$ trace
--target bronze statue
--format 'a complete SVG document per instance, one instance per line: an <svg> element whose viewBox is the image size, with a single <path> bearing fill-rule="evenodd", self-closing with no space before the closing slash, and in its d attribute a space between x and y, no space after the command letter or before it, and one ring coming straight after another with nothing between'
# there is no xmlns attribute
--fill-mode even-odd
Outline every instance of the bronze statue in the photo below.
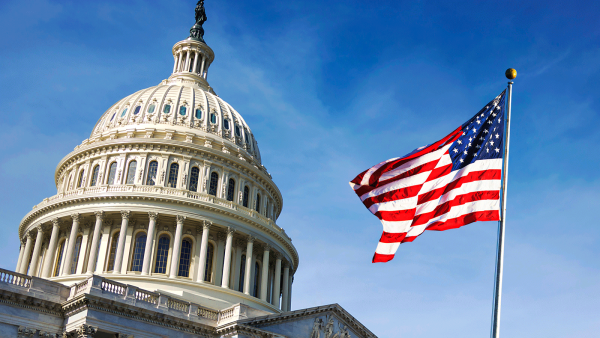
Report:
<svg viewBox="0 0 600 338"><path fill-rule="evenodd" d="M204 42L203 36L204 34L204 30L202 26L207 19L204 7L204 0L199 0L195 9L195 18L196 22L190 31L190 37Z"/></svg>

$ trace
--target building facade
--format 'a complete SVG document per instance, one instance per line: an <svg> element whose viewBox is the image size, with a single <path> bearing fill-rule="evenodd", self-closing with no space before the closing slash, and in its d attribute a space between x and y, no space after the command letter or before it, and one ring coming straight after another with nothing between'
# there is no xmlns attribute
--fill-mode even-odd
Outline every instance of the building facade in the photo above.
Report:
<svg viewBox="0 0 600 338"><path fill-rule="evenodd" d="M57 194L45 199L26 215L19 225L20 253L15 272L0 270L0 336L39 337L291 337L327 338L375 337L338 305L291 311L293 278L299 264L299 257L290 237L276 222L283 205L282 195L262 163L257 141L241 115L214 92L207 80L208 70L215 58L213 50L204 42L202 25L206 18L202 0L196 8L196 22L189 38L175 44L172 50L174 64L171 76L156 86L141 90L118 101L101 116L88 138L60 161L55 172Z"/></svg>

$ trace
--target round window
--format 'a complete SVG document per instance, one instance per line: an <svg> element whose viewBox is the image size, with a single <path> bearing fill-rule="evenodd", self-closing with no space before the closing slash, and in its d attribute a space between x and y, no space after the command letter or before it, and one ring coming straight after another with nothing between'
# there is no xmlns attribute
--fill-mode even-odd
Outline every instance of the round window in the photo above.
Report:
<svg viewBox="0 0 600 338"><path fill-rule="evenodd" d="M156 106L153 104L149 106L148 110L148 114L153 114L155 110Z"/></svg>
<svg viewBox="0 0 600 338"><path fill-rule="evenodd" d="M121 117L124 117L126 115L128 108L124 108L121 114Z"/></svg>
<svg viewBox="0 0 600 338"><path fill-rule="evenodd" d="M198 119L201 119L202 117L202 110L200 109L196 109L195 113L195 117Z"/></svg>
<svg viewBox="0 0 600 338"><path fill-rule="evenodd" d="M187 108L185 106L181 106L179 111L180 115L185 116L186 114Z"/></svg>
<svg viewBox="0 0 600 338"><path fill-rule="evenodd" d="M168 105L168 104L164 106L163 114L164 112L164 114L168 114L170 113L171 105Z"/></svg>

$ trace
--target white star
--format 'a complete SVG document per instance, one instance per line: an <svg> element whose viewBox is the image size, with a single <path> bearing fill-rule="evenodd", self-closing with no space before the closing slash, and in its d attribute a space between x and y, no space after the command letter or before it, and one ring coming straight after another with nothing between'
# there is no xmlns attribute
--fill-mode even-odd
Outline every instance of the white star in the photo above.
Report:
<svg viewBox="0 0 600 338"><path fill-rule="evenodd" d="M494 141L490 141L490 143L493 147L494 144Z"/></svg>
<svg viewBox="0 0 600 338"><path fill-rule="evenodd" d="M477 124L481 124L480 120L477 120L476 122Z"/></svg>
<svg viewBox="0 0 600 338"><path fill-rule="evenodd" d="M479 140L482 141L485 139L482 137L480 137Z"/></svg>
<svg viewBox="0 0 600 338"><path fill-rule="evenodd" d="M495 136L497 137L495 138L499 138L499 134L497 132Z"/></svg>
<svg viewBox="0 0 600 338"><path fill-rule="evenodd" d="M500 117L497 122L500 123L501 121Z"/></svg>
<svg viewBox="0 0 600 338"><path fill-rule="evenodd" d="M476 153L472 156L476 157L477 155L477 153Z"/></svg>
<svg viewBox="0 0 600 338"><path fill-rule="evenodd" d="M470 141L469 144L466 146L469 147L472 145Z"/></svg>
<svg viewBox="0 0 600 338"><path fill-rule="evenodd" d="M466 150L465 149L464 153L466 156L468 154Z"/></svg>
<svg viewBox="0 0 600 338"><path fill-rule="evenodd" d="M461 158L460 161L462 163L465 161Z"/></svg>
<svg viewBox="0 0 600 338"><path fill-rule="evenodd" d="M485 128L484 133L488 133L488 130L486 129Z"/></svg>
<svg viewBox="0 0 600 338"><path fill-rule="evenodd" d="M488 123L491 124L494 122L492 120L488 120Z"/></svg>
<svg viewBox="0 0 600 338"><path fill-rule="evenodd" d="M469 139L470 143L471 142L473 138L471 136Z"/></svg>
<svg viewBox="0 0 600 338"><path fill-rule="evenodd" d="M486 150L489 154L489 148L486 148Z"/></svg>
<svg viewBox="0 0 600 338"><path fill-rule="evenodd" d="M502 108L500 106L496 106L496 109L499 110Z"/></svg>
<svg viewBox="0 0 600 338"><path fill-rule="evenodd" d="M497 127L494 127L493 131L495 131Z"/></svg>
<svg viewBox="0 0 600 338"><path fill-rule="evenodd" d="M494 117L498 114L495 113L493 113L492 116Z"/></svg>
<svg viewBox="0 0 600 338"><path fill-rule="evenodd" d="M464 137L465 133L465 132L463 132L462 134Z"/></svg>
<svg viewBox="0 0 600 338"><path fill-rule="evenodd" d="M457 153L459 151L456 149L457 148L453 149L454 153Z"/></svg>
<svg viewBox="0 0 600 338"><path fill-rule="evenodd" d="M482 112L481 117L484 117L484 113L483 114Z"/></svg>
<svg viewBox="0 0 600 338"><path fill-rule="evenodd" d="M459 140L457 140L457 142L459 145L463 143L462 142L459 138Z"/></svg>
<svg viewBox="0 0 600 338"><path fill-rule="evenodd" d="M499 152L499 149L497 148L494 149L496 150L494 151Z"/></svg>
<svg viewBox="0 0 600 338"><path fill-rule="evenodd" d="M478 130L475 128L472 129L474 133Z"/></svg>

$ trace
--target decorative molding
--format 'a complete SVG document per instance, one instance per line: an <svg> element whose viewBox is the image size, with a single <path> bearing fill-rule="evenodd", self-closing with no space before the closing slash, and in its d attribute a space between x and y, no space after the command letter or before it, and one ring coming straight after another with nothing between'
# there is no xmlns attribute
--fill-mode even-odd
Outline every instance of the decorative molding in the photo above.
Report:
<svg viewBox="0 0 600 338"><path fill-rule="evenodd" d="M130 211L126 210L122 210L121 213L122 219L130 220L129 219L130 215Z"/></svg>
<svg viewBox="0 0 600 338"><path fill-rule="evenodd" d="M94 214L96 217L96 221L100 220L101 221L103 220L105 215L104 211L95 211Z"/></svg>
<svg viewBox="0 0 600 338"><path fill-rule="evenodd" d="M78 213L73 213L75 214L71 214L71 216L74 222L79 222L80 218L80 214Z"/></svg>
<svg viewBox="0 0 600 338"><path fill-rule="evenodd" d="M159 213L155 212L148 212L149 217L150 219L155 221L155 223L159 215Z"/></svg>
<svg viewBox="0 0 600 338"><path fill-rule="evenodd" d="M176 215L176 223L179 224L183 224L184 220L185 222L186 216L180 215Z"/></svg>

